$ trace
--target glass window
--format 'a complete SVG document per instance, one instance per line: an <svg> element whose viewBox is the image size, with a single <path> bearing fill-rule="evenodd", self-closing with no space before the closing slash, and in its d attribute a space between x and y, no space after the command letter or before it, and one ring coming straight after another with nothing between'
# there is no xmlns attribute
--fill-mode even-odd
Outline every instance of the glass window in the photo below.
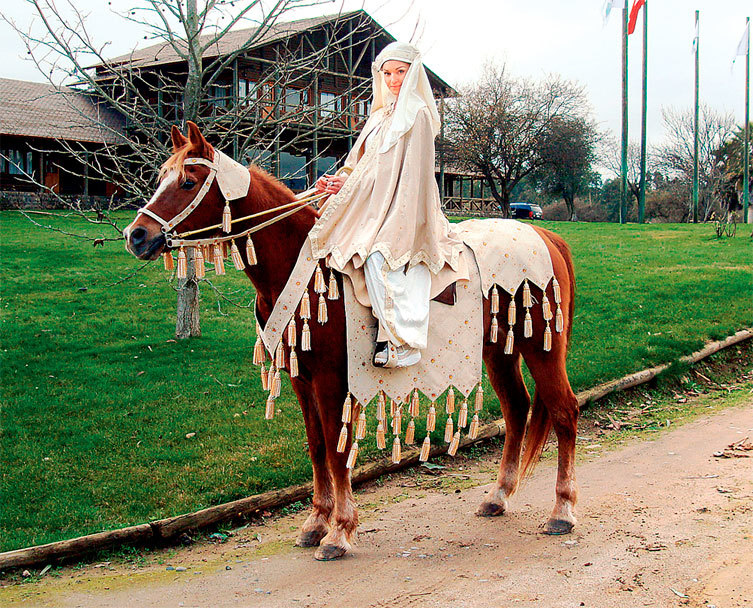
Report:
<svg viewBox="0 0 753 608"><path fill-rule="evenodd" d="M210 85L208 92L208 99L209 103L218 107L226 107L228 103L228 99L230 91L226 85Z"/></svg>
<svg viewBox="0 0 753 608"><path fill-rule="evenodd" d="M281 181L290 188L294 190L304 190L306 187L306 172L305 167L307 158L303 155L296 155L285 152L280 152L280 168L279 173Z"/></svg>
<svg viewBox="0 0 753 608"><path fill-rule="evenodd" d="M285 88L285 105L287 109L295 109L302 105L302 91L299 89L289 88Z"/></svg>
<svg viewBox="0 0 753 608"><path fill-rule="evenodd" d="M320 115L323 117L327 117L333 115L335 111L336 107L336 94L327 92L322 92L320 95L320 102L321 106Z"/></svg>

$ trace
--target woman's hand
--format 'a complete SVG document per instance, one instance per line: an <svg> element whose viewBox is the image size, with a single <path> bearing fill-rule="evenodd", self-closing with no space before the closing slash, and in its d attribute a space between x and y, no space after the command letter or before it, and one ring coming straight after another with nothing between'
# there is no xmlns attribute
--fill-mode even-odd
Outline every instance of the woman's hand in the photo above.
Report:
<svg viewBox="0 0 753 608"><path fill-rule="evenodd" d="M347 178L347 175L333 175L325 174L316 181L316 190L321 193L336 194L338 193L344 184Z"/></svg>

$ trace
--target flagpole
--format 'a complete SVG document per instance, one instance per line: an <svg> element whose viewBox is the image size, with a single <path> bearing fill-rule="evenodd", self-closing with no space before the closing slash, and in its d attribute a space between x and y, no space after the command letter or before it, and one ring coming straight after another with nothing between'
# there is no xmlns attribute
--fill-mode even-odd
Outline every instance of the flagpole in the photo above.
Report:
<svg viewBox="0 0 753 608"><path fill-rule="evenodd" d="M647 132L647 56L648 49L647 38L648 19L647 15L648 5L648 0L644 1L643 8L643 58L642 81L642 110L640 174L638 223L644 223L645 205L646 177L646 154Z"/></svg>
<svg viewBox="0 0 753 608"><path fill-rule="evenodd" d="M744 168L743 175L743 223L749 223L748 213L749 205L750 165L750 120L749 116L750 98L750 81L750 18L746 17L746 23L747 41L746 64L745 95L744 141L743 164Z"/></svg>
<svg viewBox="0 0 753 608"><path fill-rule="evenodd" d="M628 92L627 88L628 84L628 14L627 1L623 9L622 50L622 137L621 160L620 206L619 222L622 224L627 221L627 167L628 145Z"/></svg>
<svg viewBox="0 0 753 608"><path fill-rule="evenodd" d="M695 41L695 87L694 110L694 148L693 171L693 187L692 194L693 216L693 223L698 223L698 199L699 195L698 176L698 158L699 138L698 134L699 120L699 49L700 43L699 20L699 10L695 10L695 15L696 32Z"/></svg>

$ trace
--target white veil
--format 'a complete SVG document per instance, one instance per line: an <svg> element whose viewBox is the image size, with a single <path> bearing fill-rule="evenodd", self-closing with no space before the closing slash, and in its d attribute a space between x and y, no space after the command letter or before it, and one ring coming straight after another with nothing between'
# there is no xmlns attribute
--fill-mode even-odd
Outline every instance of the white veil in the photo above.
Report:
<svg viewBox="0 0 753 608"><path fill-rule="evenodd" d="M433 135L436 136L440 127L440 119L427 74L422 62L420 52L413 46L407 43L393 42L383 49L372 64L373 90L372 113L395 101L395 97L387 87L381 69L386 61L395 60L410 64L402 84L393 113L393 117L389 132L383 142L380 153L388 151L414 124L418 111L423 107L427 107L430 113Z"/></svg>

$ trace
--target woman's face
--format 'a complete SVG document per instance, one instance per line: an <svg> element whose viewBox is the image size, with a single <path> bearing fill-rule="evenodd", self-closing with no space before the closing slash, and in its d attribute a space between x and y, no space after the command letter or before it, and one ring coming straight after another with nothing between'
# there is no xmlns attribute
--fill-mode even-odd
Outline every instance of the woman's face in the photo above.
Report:
<svg viewBox="0 0 753 608"><path fill-rule="evenodd" d="M405 76L411 64L396 60L389 60L383 64L381 71L382 71L388 89L397 97L399 94Z"/></svg>

